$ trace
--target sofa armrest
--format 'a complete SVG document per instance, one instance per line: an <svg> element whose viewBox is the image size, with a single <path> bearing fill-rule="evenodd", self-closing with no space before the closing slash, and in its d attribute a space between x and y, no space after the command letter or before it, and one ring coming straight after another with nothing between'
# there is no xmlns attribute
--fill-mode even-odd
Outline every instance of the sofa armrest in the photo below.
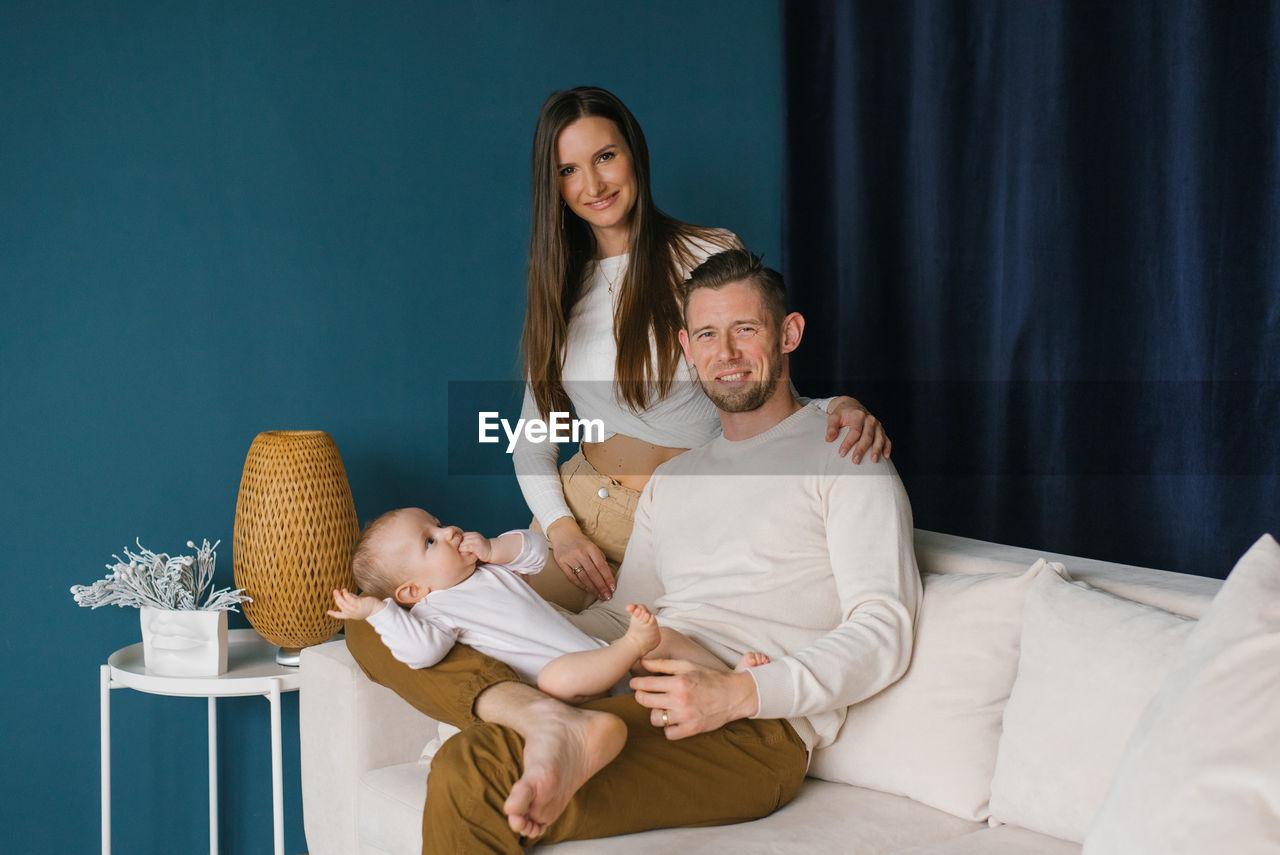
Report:
<svg viewBox="0 0 1280 855"><path fill-rule="evenodd" d="M348 855L359 851L356 818L357 794L361 778L368 770L417 760L425 743L436 734L438 724L406 703L392 691L369 680L351 656L342 638L302 650L300 666L300 754L305 833L311 855Z"/></svg>

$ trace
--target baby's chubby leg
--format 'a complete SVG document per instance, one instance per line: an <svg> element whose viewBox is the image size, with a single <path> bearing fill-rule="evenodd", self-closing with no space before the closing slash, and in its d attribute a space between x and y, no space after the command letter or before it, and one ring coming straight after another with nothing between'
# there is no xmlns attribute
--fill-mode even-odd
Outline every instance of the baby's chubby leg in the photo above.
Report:
<svg viewBox="0 0 1280 855"><path fill-rule="evenodd" d="M661 629L661 643L645 658L651 660L684 660L714 670L726 672L730 670L728 666L711 653L678 631L664 625ZM744 654L732 670L741 671L769 663L770 659L766 654L752 651ZM642 664L632 672L638 675L648 674Z"/></svg>
<svg viewBox="0 0 1280 855"><path fill-rule="evenodd" d="M575 704L606 693L623 677L627 674L638 660L648 655L658 647L663 636L654 615L643 605L631 604L626 607L631 616L627 632L620 638L603 648L565 654L549 662L538 675L538 689L562 701Z"/></svg>
<svg viewBox="0 0 1280 855"><path fill-rule="evenodd" d="M659 627L656 617L642 604L629 604L626 608L631 617L628 629L624 636L612 644L619 645L630 644L635 654L632 663L646 656L659 647L663 636L663 628Z"/></svg>
<svg viewBox="0 0 1280 855"><path fill-rule="evenodd" d="M629 627L625 635L603 648L566 654L549 662L538 675L538 689L553 697L574 704L605 694L628 672L640 675L647 674L639 661L643 659L684 660L713 670L730 671L728 667L711 653L678 631L658 624L656 617L643 605L629 603L627 610L631 616ZM734 671L769 663L769 657L763 653L750 652L742 656Z"/></svg>

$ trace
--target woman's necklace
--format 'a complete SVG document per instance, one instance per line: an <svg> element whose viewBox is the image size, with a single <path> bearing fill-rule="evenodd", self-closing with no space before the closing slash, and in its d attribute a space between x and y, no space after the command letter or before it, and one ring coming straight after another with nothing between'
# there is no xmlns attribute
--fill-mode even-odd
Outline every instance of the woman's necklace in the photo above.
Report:
<svg viewBox="0 0 1280 855"><path fill-rule="evenodd" d="M612 278L605 271L602 261L597 261L596 263L607 284L609 293L613 294L617 283L625 271L625 265L620 268Z"/></svg>

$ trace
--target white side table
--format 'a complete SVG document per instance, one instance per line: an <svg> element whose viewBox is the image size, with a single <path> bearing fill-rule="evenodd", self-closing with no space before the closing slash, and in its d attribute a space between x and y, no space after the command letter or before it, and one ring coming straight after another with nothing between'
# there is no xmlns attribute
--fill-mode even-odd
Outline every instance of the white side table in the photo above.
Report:
<svg viewBox="0 0 1280 855"><path fill-rule="evenodd" d="M218 845L216 698L261 695L266 697L270 706L272 764L274 853L283 855L284 849L280 693L299 690L300 680L297 669L278 665L275 660L276 648L251 629L237 629L229 631L228 672L218 677L170 677L153 674L144 667L142 643L117 650L100 669L100 683L102 854L109 855L111 848L110 728L110 689L129 688L146 693L184 697L206 697L208 701L209 798L210 853L217 855Z"/></svg>

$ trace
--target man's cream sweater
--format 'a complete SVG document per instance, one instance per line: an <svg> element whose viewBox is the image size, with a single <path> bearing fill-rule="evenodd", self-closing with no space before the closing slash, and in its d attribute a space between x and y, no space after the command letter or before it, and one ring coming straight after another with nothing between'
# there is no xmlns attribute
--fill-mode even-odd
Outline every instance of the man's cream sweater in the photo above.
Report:
<svg viewBox="0 0 1280 855"><path fill-rule="evenodd" d="M908 666L922 589L913 549L913 522L908 498L893 465L887 461L855 465L836 454L839 443L824 442L825 414L806 406L766 432L740 442L719 437L660 466L643 491L614 599L591 607L574 621L589 634L614 639L627 627L626 603L639 602L654 608L661 622L681 631L731 665L747 650L769 654L772 663L751 669L759 694L758 718L787 718L811 750L834 741L849 705L868 698L897 680Z"/></svg>

